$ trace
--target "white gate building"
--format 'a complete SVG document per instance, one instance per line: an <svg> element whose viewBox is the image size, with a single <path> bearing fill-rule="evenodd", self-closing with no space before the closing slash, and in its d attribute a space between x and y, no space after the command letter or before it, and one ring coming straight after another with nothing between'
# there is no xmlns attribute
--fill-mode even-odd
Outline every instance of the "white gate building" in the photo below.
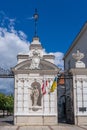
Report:
<svg viewBox="0 0 87 130"><path fill-rule="evenodd" d="M52 83L59 70L59 69L54 63L54 55L45 54L44 52L41 44L38 37L34 37L33 40L30 45L29 50L30 50L28 54L20 54L17 56L18 62L16 66L12 69L14 73L15 81L14 100L14 124L19 125L42 125L57 124L58 120L57 122L57 89L55 89L55 91L51 93L49 93ZM43 89L42 86L43 88L46 84L46 90Z"/></svg>

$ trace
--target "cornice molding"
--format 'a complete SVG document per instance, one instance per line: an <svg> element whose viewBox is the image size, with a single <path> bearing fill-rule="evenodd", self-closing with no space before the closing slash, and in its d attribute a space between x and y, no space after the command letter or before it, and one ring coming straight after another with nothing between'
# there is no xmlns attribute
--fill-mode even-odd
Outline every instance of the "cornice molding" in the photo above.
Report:
<svg viewBox="0 0 87 130"><path fill-rule="evenodd" d="M39 72L39 75L57 75L58 71L59 73L59 68L58 70L13 70L15 75L20 74L38 74Z"/></svg>
<svg viewBox="0 0 87 130"><path fill-rule="evenodd" d="M81 75L87 75L87 68L76 68L74 69L73 67L72 70L71 68L69 72L73 74L74 75L78 75L76 74Z"/></svg>

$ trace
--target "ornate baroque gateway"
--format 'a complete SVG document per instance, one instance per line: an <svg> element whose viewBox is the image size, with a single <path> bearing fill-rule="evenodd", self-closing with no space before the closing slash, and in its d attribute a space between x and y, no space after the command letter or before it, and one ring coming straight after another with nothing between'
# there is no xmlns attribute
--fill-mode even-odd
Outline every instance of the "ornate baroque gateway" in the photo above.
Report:
<svg viewBox="0 0 87 130"><path fill-rule="evenodd" d="M30 44L29 51L30 49L29 54L20 54L17 56L18 62L18 64L12 69L14 73L15 81L15 91L14 112L14 124L19 125L33 125L38 124L36 125L49 124L57 124L57 92L56 88L55 91L51 93L49 91L53 81L59 70L57 66L54 65L54 55L45 54L42 47L38 37L34 37L32 43ZM42 88L43 86L44 88L44 89Z"/></svg>

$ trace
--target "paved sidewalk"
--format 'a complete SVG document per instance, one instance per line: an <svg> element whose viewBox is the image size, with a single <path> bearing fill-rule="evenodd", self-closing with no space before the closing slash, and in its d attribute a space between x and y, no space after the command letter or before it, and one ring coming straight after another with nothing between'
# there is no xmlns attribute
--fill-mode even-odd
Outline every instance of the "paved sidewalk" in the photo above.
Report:
<svg viewBox="0 0 87 130"><path fill-rule="evenodd" d="M66 124L60 123L59 124L55 126L50 126L52 125L48 126L14 126L13 123L13 117L12 116L8 116L10 117L0 118L0 130L87 130L87 125L83 126L78 126Z"/></svg>
<svg viewBox="0 0 87 130"><path fill-rule="evenodd" d="M87 130L87 125L83 125L85 126L78 126L85 129L86 130Z"/></svg>
<svg viewBox="0 0 87 130"><path fill-rule="evenodd" d="M13 125L7 126L0 126L0 130L87 130L87 128L82 127L82 129L80 125L80 127L73 125L64 124L60 124L56 126L50 126L52 125L48 126L11 126Z"/></svg>

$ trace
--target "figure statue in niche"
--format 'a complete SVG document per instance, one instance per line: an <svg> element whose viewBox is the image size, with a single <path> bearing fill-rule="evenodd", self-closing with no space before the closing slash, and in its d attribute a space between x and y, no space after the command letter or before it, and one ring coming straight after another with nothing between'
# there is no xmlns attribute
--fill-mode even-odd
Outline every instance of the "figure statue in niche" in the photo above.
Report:
<svg viewBox="0 0 87 130"><path fill-rule="evenodd" d="M33 106L37 106L38 104L39 92L38 88L37 87L36 85L32 90L31 98L32 100L32 104Z"/></svg>

